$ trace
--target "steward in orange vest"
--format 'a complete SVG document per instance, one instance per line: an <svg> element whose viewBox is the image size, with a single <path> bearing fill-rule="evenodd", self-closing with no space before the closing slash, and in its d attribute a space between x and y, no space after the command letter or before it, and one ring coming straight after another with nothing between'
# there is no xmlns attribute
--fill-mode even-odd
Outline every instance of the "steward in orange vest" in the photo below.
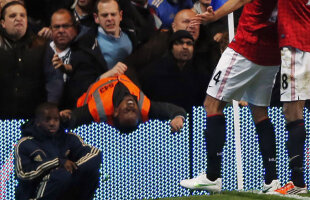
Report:
<svg viewBox="0 0 310 200"><path fill-rule="evenodd" d="M78 108L72 111L71 115L70 128L73 128L79 125L90 123L93 121L98 122L105 122L117 128L122 132L130 132L136 129L140 122L144 122L150 119L168 120L172 118L171 125L173 131L179 131L183 124L186 113L184 109L175 105L168 103L150 101L138 87L125 75L120 75L101 79L90 86L87 92L82 95L78 100L77 105Z"/></svg>
<svg viewBox="0 0 310 200"><path fill-rule="evenodd" d="M89 110L95 122L100 122L104 121L113 126L113 116L114 112L113 97L115 87L118 83L122 83L129 91L129 93L135 97L138 103L138 106L143 123L148 120L148 115L150 108L150 101L136 85L125 75L120 75L122 76L105 78L98 81L91 85L86 93L85 93L79 98L77 103L77 107L81 107L84 105L88 105Z"/></svg>

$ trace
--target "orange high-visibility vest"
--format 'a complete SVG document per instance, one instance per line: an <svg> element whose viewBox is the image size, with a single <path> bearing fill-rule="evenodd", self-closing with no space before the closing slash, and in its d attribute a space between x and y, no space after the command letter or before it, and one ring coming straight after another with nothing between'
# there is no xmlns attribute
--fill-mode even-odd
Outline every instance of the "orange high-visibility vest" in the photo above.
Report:
<svg viewBox="0 0 310 200"><path fill-rule="evenodd" d="M89 111L93 118L97 122L106 122L111 125L113 125L113 112L114 114L113 96L114 90L117 83L120 82L126 86L131 94L137 97L138 105L143 122L147 121L150 108L150 101L138 87L125 75L120 75L122 76L105 78L98 81L91 85L86 93L85 93L78 99L77 103L77 107L80 107L84 105L88 104Z"/></svg>

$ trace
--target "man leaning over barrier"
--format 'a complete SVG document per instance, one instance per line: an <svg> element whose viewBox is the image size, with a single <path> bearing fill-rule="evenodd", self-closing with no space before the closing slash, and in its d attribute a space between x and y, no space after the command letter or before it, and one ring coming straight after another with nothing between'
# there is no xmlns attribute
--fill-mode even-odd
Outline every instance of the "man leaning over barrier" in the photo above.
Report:
<svg viewBox="0 0 310 200"><path fill-rule="evenodd" d="M122 132L127 133L135 130L141 122L145 122L150 119L171 120L170 124L172 132L177 132L181 130L186 116L186 113L184 109L175 105L168 103L150 101L143 93L127 76L123 75L127 68L124 64L118 62L118 65L102 75L99 80L90 86L87 92L80 97L77 103L77 108L72 111L70 110L65 110L60 113L63 119L67 120L69 128L73 128L79 125L91 123L92 121L99 122L105 122L113 126L114 126Z"/></svg>

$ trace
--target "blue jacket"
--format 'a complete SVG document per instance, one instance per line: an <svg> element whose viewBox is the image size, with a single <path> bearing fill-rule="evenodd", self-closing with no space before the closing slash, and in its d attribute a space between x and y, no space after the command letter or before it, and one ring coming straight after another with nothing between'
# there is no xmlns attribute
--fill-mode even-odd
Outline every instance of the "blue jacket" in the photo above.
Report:
<svg viewBox="0 0 310 200"><path fill-rule="evenodd" d="M66 160L70 160L76 163L78 167L86 163L92 162L96 165L100 164L102 159L101 152L97 148L86 145L80 137L72 133L65 133L63 129L59 131L52 137L39 128L32 122L29 122L22 127L22 136L15 148L15 165L16 175L19 182L16 191L16 199L28 199L35 195L35 191L42 178L53 170L63 166Z"/></svg>

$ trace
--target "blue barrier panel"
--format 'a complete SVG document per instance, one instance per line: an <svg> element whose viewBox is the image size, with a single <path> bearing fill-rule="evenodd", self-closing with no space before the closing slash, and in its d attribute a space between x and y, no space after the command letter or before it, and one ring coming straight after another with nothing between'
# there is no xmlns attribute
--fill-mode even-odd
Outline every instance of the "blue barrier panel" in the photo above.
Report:
<svg viewBox="0 0 310 200"><path fill-rule="evenodd" d="M206 128L206 115L202 107L195 107L191 119L187 118L184 129L179 133L170 133L169 122L154 120L140 125L138 130L130 134L121 134L115 129L103 123L98 124L84 125L72 131L84 138L86 143L96 146L103 151L103 160L101 174L100 186L97 191L95 199L120 199L144 199L183 196L191 195L190 191L179 186L179 181L193 175L195 176L206 170L206 153L203 132ZM240 110L241 140L243 165L244 185L244 190L255 190L260 189L263 183L263 172L261 155L258 148L258 140L249 109L245 107ZM14 177L13 160L13 149L20 136L20 126L25 120L0 120L0 199L14 200L14 189L17 183ZM237 189L236 167L234 141L233 109L229 106L225 111L227 126L227 137L223 155L223 164L222 169L224 190L233 190ZM289 180L288 159L285 145L287 134L281 108L270 108L269 113L276 130L277 152L278 157L277 164L280 179L283 184ZM305 178L307 185L310 185L309 158L309 135L305 146L305 168L306 174ZM310 113L305 109L306 129L309 134L310 122ZM192 194L206 194L206 192L195 192ZM103 180L108 176L108 181Z"/></svg>

